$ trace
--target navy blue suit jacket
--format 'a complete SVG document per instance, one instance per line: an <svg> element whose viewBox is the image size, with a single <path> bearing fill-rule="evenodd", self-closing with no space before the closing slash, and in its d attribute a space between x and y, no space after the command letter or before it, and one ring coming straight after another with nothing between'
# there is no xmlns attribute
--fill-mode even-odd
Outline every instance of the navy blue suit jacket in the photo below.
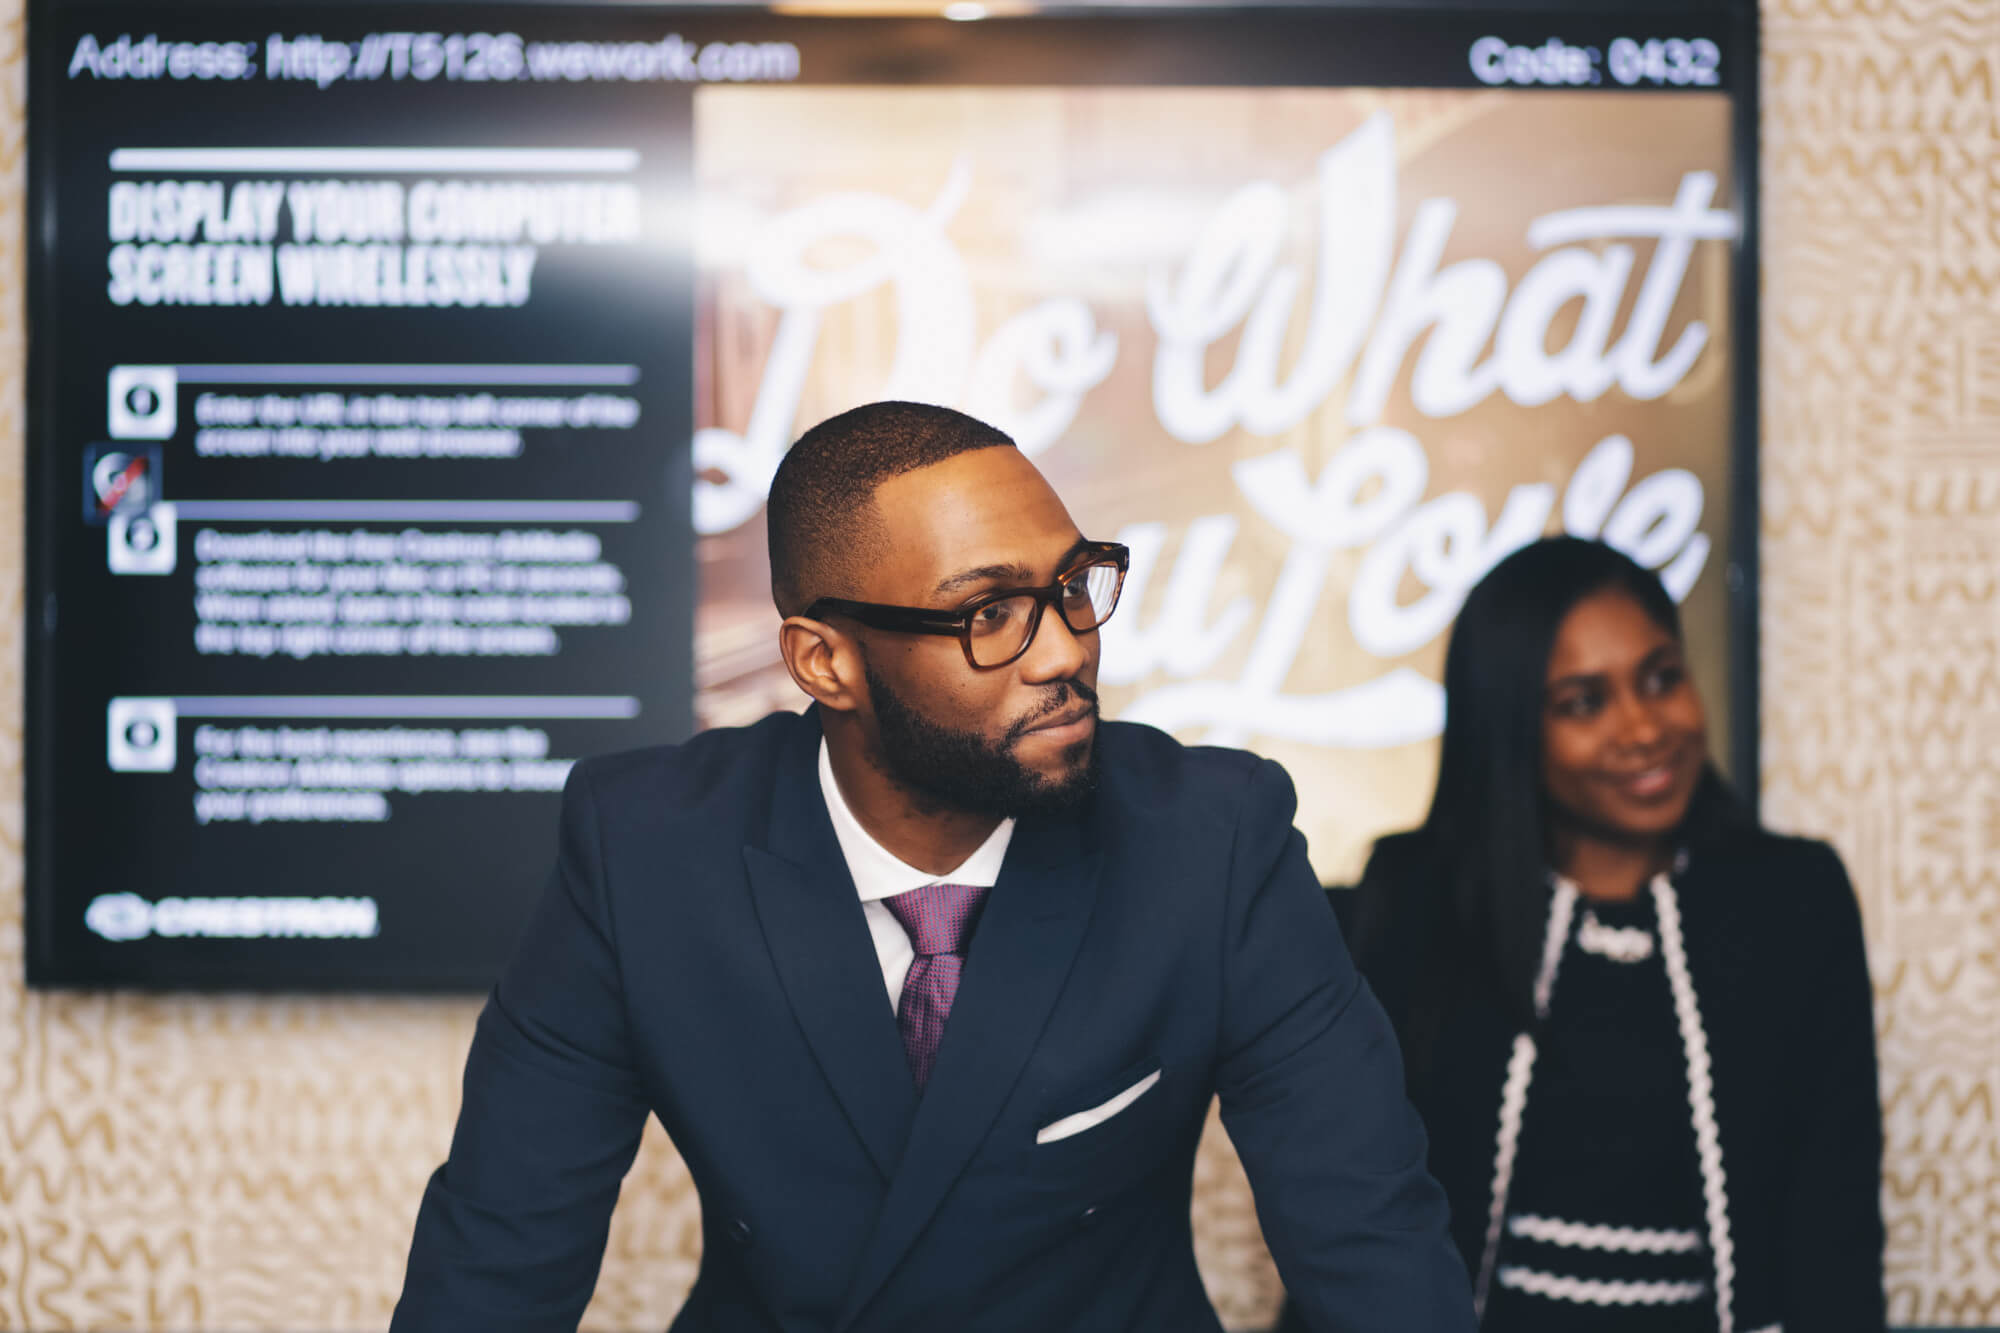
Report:
<svg viewBox="0 0 2000 1333"><path fill-rule="evenodd" d="M1147 727L1101 726L1102 786L1083 816L1022 820L982 913L928 1092L916 1095L869 933L817 783L820 724L812 712L578 765L566 790L557 874L478 1022L452 1152L426 1189L393 1331L574 1329L595 1284L614 1202L649 1112L659 1115L702 1198L704 1257L674 1333L1129 1330L1213 1333L1218 1327L1193 1261L1189 1206L1195 1148L1213 1094L1254 1187L1265 1232L1293 1298L1316 1327L1348 1333L1471 1333L1470 1299L1388 1022L1350 962L1293 827L1293 789L1279 766L1236 751L1188 748ZM1111 1098L1157 1069L1160 1081L1107 1123L1040 1145L1037 1129Z"/></svg>

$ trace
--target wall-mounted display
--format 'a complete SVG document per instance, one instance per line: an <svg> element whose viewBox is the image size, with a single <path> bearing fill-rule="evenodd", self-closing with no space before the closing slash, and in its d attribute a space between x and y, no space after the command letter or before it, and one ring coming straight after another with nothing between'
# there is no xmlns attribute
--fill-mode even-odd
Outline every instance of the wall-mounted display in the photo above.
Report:
<svg viewBox="0 0 2000 1333"><path fill-rule="evenodd" d="M1421 819L1434 767L1444 641L1463 592L1504 553L1546 531L1602 536L1656 570L1683 605L1696 673L1737 778L1754 779L1753 19L1715 6L1200 10L850 18L620 5L186 6L47 3L31 24L29 978L40 985L483 990L551 870L557 795L572 760L804 705L779 663L764 551L763 495L784 448L809 424L862 401L893 396L952 404L1006 428L1052 479L1087 534L1132 548L1125 611L1104 630L1105 713L1272 755L1294 774L1316 867L1331 881L1351 874L1374 835Z"/></svg>

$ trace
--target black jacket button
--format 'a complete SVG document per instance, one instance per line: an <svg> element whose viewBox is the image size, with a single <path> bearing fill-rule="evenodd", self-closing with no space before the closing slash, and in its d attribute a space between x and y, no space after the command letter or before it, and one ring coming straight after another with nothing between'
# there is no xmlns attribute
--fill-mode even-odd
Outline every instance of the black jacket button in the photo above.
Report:
<svg viewBox="0 0 2000 1333"><path fill-rule="evenodd" d="M753 1235L751 1226L742 1218L731 1219L726 1228L726 1233L731 1240L740 1245L747 1244Z"/></svg>

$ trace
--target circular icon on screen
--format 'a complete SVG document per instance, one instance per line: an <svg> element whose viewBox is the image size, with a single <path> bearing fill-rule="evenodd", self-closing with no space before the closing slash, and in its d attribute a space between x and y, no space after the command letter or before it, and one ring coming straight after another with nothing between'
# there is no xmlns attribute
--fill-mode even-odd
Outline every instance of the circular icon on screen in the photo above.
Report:
<svg viewBox="0 0 2000 1333"><path fill-rule="evenodd" d="M108 377L108 429L113 439L170 439L176 431L177 368L170 366L118 366L112 368Z"/></svg>
<svg viewBox="0 0 2000 1333"><path fill-rule="evenodd" d="M176 568L177 546L177 511L172 503L162 501L140 512L114 512L110 517L107 534L107 557L110 571L117 574L170 575Z"/></svg>
<svg viewBox="0 0 2000 1333"><path fill-rule="evenodd" d="M112 772L170 772L175 767L177 711L171 697L123 697L110 700L107 713L107 762Z"/></svg>

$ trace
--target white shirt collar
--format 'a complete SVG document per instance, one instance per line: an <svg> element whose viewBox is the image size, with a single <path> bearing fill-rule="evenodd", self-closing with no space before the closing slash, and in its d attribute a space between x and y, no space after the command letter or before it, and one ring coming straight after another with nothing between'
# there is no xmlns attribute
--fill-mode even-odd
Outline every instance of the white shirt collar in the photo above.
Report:
<svg viewBox="0 0 2000 1333"><path fill-rule="evenodd" d="M981 846L956 869L945 875L934 875L908 865L886 849L865 830L846 803L835 778L826 741L823 737L817 761L820 785L839 845L862 902L878 901L929 884L944 882L972 887L992 887L997 880L1016 823L1012 817L1001 821Z"/></svg>

